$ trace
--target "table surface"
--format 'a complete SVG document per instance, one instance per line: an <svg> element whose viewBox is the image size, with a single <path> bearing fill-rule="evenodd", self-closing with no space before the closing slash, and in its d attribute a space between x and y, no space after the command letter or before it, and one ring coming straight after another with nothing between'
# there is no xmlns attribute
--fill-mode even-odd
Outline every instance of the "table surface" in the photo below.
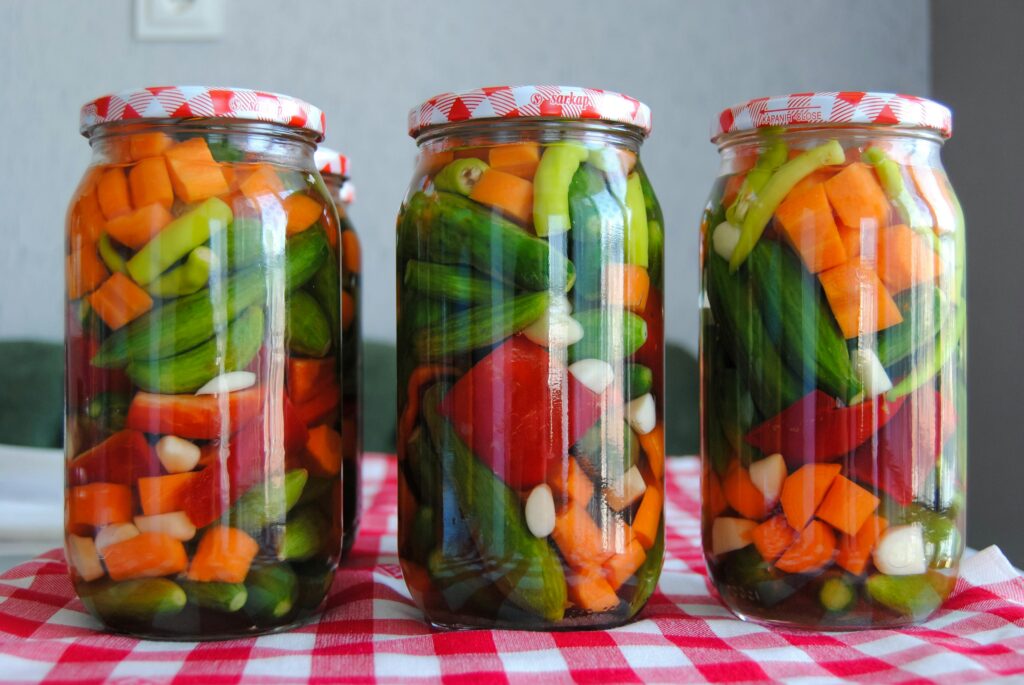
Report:
<svg viewBox="0 0 1024 685"><path fill-rule="evenodd" d="M693 457L669 460L666 487L666 559L660 585L637 622L612 630L551 633L503 631L440 632L424 624L402 581L396 555L396 471L394 458L368 454L364 464L364 521L351 558L337 574L324 615L315 623L279 635L206 643L144 641L101 633L73 594L61 552L55 549L0 575L0 682L325 683L329 682L564 683L781 681L786 682L974 682L1012 675L1024 678L1024 580L994 546L965 560L955 593L929 622L909 629L829 633L773 629L737 620L716 600L705 581L699 522L699 464Z"/></svg>

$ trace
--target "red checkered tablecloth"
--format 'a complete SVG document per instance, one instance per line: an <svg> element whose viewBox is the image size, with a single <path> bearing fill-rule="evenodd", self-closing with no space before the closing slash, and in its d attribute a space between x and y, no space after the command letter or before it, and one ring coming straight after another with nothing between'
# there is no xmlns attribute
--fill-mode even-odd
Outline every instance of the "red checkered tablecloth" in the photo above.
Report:
<svg viewBox="0 0 1024 685"><path fill-rule="evenodd" d="M671 459L668 471L666 560L660 586L637 622L609 631L542 633L499 631L436 632L423 623L403 584L396 556L396 472L394 459L372 454L365 460L366 506L363 527L351 560L335 579L326 613L318 622L287 633L232 641L197 643L143 641L101 633L72 593L61 551L55 550L0 575L0 682L89 683L97 682L202 684L237 683L600 683L734 681L964 682L990 681L998 676L1024 677L1024 581L996 547L985 549L964 562L961 579L946 606L925 624L911 629L829 633L777 630L739 621L731 616L708 591L699 539L699 467L695 458Z"/></svg>

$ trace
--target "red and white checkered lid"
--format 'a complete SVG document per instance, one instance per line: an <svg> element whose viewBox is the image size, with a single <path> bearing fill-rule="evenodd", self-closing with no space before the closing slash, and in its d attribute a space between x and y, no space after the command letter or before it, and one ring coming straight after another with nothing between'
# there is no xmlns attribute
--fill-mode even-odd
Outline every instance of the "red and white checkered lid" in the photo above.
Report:
<svg viewBox="0 0 1024 685"><path fill-rule="evenodd" d="M712 124L711 139L714 143L727 134L762 128L799 125L860 124L924 128L936 131L944 138L950 138L952 131L952 114L948 107L934 101L912 95L873 92L851 91L847 92L811 92L759 98L725 109Z"/></svg>
<svg viewBox="0 0 1024 685"><path fill-rule="evenodd" d="M196 86L158 86L123 91L98 98L84 105L80 112L80 132L85 136L97 125L109 122L148 119L173 119L218 118L267 122L303 129L315 133L321 140L325 131L325 115L320 109L300 99L285 95L243 88Z"/></svg>
<svg viewBox="0 0 1024 685"><path fill-rule="evenodd" d="M414 137L425 129L437 125L474 119L531 118L576 119L592 119L636 126L647 136L651 130L651 113L648 106L629 96L606 90L569 86L543 85L485 87L459 92L443 93L435 96L410 111L408 119L409 134Z"/></svg>
<svg viewBox="0 0 1024 685"><path fill-rule="evenodd" d="M314 162L319 172L323 175L327 174L345 177L350 176L350 163L348 158L343 154L333 149L326 146L321 145L317 147L314 156Z"/></svg>

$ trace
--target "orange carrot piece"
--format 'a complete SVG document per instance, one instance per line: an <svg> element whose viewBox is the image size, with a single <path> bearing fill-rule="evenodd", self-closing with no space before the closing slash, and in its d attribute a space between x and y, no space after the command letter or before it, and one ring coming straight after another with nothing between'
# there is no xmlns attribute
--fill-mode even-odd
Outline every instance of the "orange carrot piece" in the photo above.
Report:
<svg viewBox="0 0 1024 685"><path fill-rule="evenodd" d="M99 238L106 222L99 205L96 192L92 191L82 196L76 203L69 219L69 246L71 252L80 245L95 243Z"/></svg>
<svg viewBox="0 0 1024 685"><path fill-rule="evenodd" d="M470 193L470 198L475 201L494 208L522 223L528 223L532 220L533 206L533 186L531 182L514 175L493 169L488 169L482 175Z"/></svg>
<svg viewBox="0 0 1024 685"><path fill-rule="evenodd" d="M729 506L724 493L722 489L721 482L717 474L709 468L705 473L702 479L702 501L707 509L707 514L706 519L711 520L717 517L725 511Z"/></svg>
<svg viewBox="0 0 1024 685"><path fill-rule="evenodd" d="M790 526L801 531L814 516L816 511L842 467L838 464L826 463L804 465L789 475L783 484L780 500L783 511Z"/></svg>
<svg viewBox="0 0 1024 685"><path fill-rule="evenodd" d="M115 167L107 170L99 178L96 190L98 203L105 218L109 220L130 212L132 207L129 195L129 189L127 179L123 170Z"/></svg>
<svg viewBox="0 0 1024 685"><path fill-rule="evenodd" d="M608 300L610 304L620 305L634 312L643 312L646 306L650 288L650 279L646 268L635 264L629 264L609 263L605 271L608 290Z"/></svg>
<svg viewBox="0 0 1024 685"><path fill-rule="evenodd" d="M758 525L751 533L751 537L756 548L766 562L772 562L785 552L793 543L796 537L796 531L791 528L783 515L777 515Z"/></svg>
<svg viewBox="0 0 1024 685"><path fill-rule="evenodd" d="M956 215L947 179L943 171L936 168L924 166L910 166L910 173L919 194L928 207L932 215L936 232L940 234L947 234L956 231Z"/></svg>
<svg viewBox="0 0 1024 685"><path fill-rule="evenodd" d="M729 175L725 183L721 202L723 206L728 207L736 200L739 191L746 177L746 173L734 173Z"/></svg>
<svg viewBox="0 0 1024 685"><path fill-rule="evenodd" d="M133 160L141 160L163 154L166 150L174 144L173 138L161 132L153 132L139 134L132 136L129 141L129 147L130 155Z"/></svg>
<svg viewBox="0 0 1024 685"><path fill-rule="evenodd" d="M130 169L128 176L132 202L135 207L141 207L154 203L158 203L168 209L173 205L174 195L164 156L142 159Z"/></svg>
<svg viewBox="0 0 1024 685"><path fill-rule="evenodd" d="M571 457L567 460L562 462L557 460L553 463L548 483L552 490L557 505L567 506L573 504L585 508L589 505L594 493L594 484L575 458Z"/></svg>
<svg viewBox="0 0 1024 685"><path fill-rule="evenodd" d="M613 589L617 591L628 579L634 575L646 559L646 551L643 546L638 540L634 539L629 544L625 552L615 554L603 565L605 578Z"/></svg>
<svg viewBox="0 0 1024 685"><path fill-rule="evenodd" d="M142 510L145 515L152 515L183 510L183 497L187 492L189 485L199 472L192 471L188 472L159 476L142 477L137 480L137 489Z"/></svg>
<svg viewBox="0 0 1024 685"><path fill-rule="evenodd" d="M306 453L311 458L306 461L312 475L329 477L337 475L340 470L342 454L342 435L328 425L320 425L309 430L306 445Z"/></svg>
<svg viewBox="0 0 1024 685"><path fill-rule="evenodd" d="M640 446L645 456L650 475L654 482L660 482L664 475L665 465L665 452L664 423L660 420L652 431L642 435L636 435L639 441Z"/></svg>
<svg viewBox="0 0 1024 685"><path fill-rule="evenodd" d="M831 309L846 339L877 332L902 322L901 313L873 267L862 257L821 272L818 277Z"/></svg>
<svg viewBox="0 0 1024 685"><path fill-rule="evenodd" d="M611 610L619 605L620 600L615 591L600 570L592 569L586 569L567 574L566 580L569 600L580 609L593 612L601 612Z"/></svg>
<svg viewBox="0 0 1024 685"><path fill-rule="evenodd" d="M455 156L453 150L443 150L439 151L425 151L420 154L417 165L418 171L423 174L432 175L454 160Z"/></svg>
<svg viewBox="0 0 1024 685"><path fill-rule="evenodd" d="M776 568L788 573L805 573L817 570L825 566L831 562L836 550L836 540L835 535L831 527L820 521L813 519L798 535L796 540L790 548L785 551L775 564Z"/></svg>
<svg viewBox="0 0 1024 685"><path fill-rule="evenodd" d="M164 154L166 159L174 194L183 201L190 204L228 193L229 187L220 165L214 159L204 139L200 138L193 138L168 148Z"/></svg>
<svg viewBox="0 0 1024 685"><path fill-rule="evenodd" d="M729 505L744 518L756 521L764 519L768 513L764 496L751 479L748 471L737 462L733 462L722 482L723 493Z"/></svg>
<svg viewBox="0 0 1024 685"><path fill-rule="evenodd" d="M163 533L143 533L106 547L103 552L104 562L112 580L118 581L136 578L168 576L182 572L188 567L188 560L184 546L180 540Z"/></svg>
<svg viewBox="0 0 1024 685"><path fill-rule="evenodd" d="M835 561L838 566L855 575L863 575L878 539L888 526L887 520L879 515L873 513L854 535L841 534L838 544L838 550Z"/></svg>
<svg viewBox="0 0 1024 685"><path fill-rule="evenodd" d="M159 203L152 203L107 222L106 230L109 235L122 244L133 249L138 249L142 247L174 219L166 206Z"/></svg>
<svg viewBox="0 0 1024 685"><path fill-rule="evenodd" d="M77 530L98 528L108 524L132 521L132 501L130 489L125 485L113 483L98 482L71 488L68 504L68 517L69 525Z"/></svg>
<svg viewBox="0 0 1024 685"><path fill-rule="evenodd" d="M295 403L301 403L312 399L321 385L328 384L336 378L334 358L329 357L322 359L288 358L287 363L287 383L289 398Z"/></svg>
<svg viewBox="0 0 1024 685"><path fill-rule="evenodd" d="M348 331L354 321L356 310L354 297L347 291L342 291L341 296L341 325L343 331Z"/></svg>
<svg viewBox="0 0 1024 685"><path fill-rule="evenodd" d="M282 203L287 219L286 234L290 236L306 230L315 224L323 214L324 208L321 203L304 194L296 193L286 198ZM333 230L327 233L334 234Z"/></svg>
<svg viewBox="0 0 1024 685"><path fill-rule="evenodd" d="M856 534L869 517L875 512L880 502L879 498L867 490L842 475L837 475L823 501L816 511L815 516L840 531L849 535Z"/></svg>
<svg viewBox="0 0 1024 685"><path fill-rule="evenodd" d="M863 162L853 162L823 184L830 204L844 225L855 227L862 227L865 220L874 222L875 227L881 228L889 225L890 204L871 167Z"/></svg>
<svg viewBox="0 0 1024 685"><path fill-rule="evenodd" d="M342 264L344 272L358 274L361 270L361 247L357 234L352 230L346 230L341 233L342 245Z"/></svg>
<svg viewBox="0 0 1024 685"><path fill-rule="evenodd" d="M569 566L574 570L583 571L599 568L614 553L607 548L602 531L584 507L575 504L571 504L556 514L555 527L551 535Z"/></svg>
<svg viewBox="0 0 1024 685"><path fill-rule="evenodd" d="M863 231L858 228L853 228L840 224L836 227L848 259L855 260L861 256L864 249L862 242ZM875 258L872 252L876 247L876 241L872 240L868 252L865 256L873 262Z"/></svg>
<svg viewBox="0 0 1024 685"><path fill-rule="evenodd" d="M824 169L820 169L801 179L790 191L789 196L794 196L821 184L836 174L830 167Z"/></svg>
<svg viewBox="0 0 1024 685"><path fill-rule="evenodd" d="M791 192L777 209L775 216L784 233L799 255L809 272L816 273L840 264L846 261L847 256L828 201L823 184L816 184L798 194Z"/></svg>
<svg viewBox="0 0 1024 685"><path fill-rule="evenodd" d="M152 308L153 301L149 294L137 285L128 277L121 273L113 273L99 288L89 295L88 300L93 309L110 328L116 330L137 318Z"/></svg>
<svg viewBox="0 0 1024 685"><path fill-rule="evenodd" d="M333 417L340 404L340 384L333 380L318 387L313 397L308 401L295 404L294 408L296 416L307 426L311 426L326 422Z"/></svg>
<svg viewBox="0 0 1024 685"><path fill-rule="evenodd" d="M919 233L905 225L901 224L884 230L878 238L877 269L880 277L890 293L897 293L919 284L933 281L940 274L936 272L941 265L931 244Z"/></svg>
<svg viewBox="0 0 1024 685"><path fill-rule="evenodd" d="M259 550L259 544L245 532L239 529L225 526L215 526L204 535L197 548L188 570L187 577L191 580L202 582L240 583L244 581L252 562Z"/></svg>
<svg viewBox="0 0 1024 685"><path fill-rule="evenodd" d="M532 180L540 160L540 146L536 143L527 142L495 146L489 149L488 156L489 165L494 169L520 177L527 180Z"/></svg>
<svg viewBox="0 0 1024 685"><path fill-rule="evenodd" d="M92 292L108 278L109 272L100 257L95 243L88 243L80 246L66 257L66 283L69 300L76 300Z"/></svg>
<svg viewBox="0 0 1024 685"><path fill-rule="evenodd" d="M271 195L278 197L284 194L286 189L280 177L271 165L260 164L239 183L239 189L247 198L255 200L265 195Z"/></svg>
<svg viewBox="0 0 1024 685"><path fill-rule="evenodd" d="M634 518L632 525L632 533L645 549L649 550L656 542L661 520L663 505L663 496L660 484L649 484Z"/></svg>

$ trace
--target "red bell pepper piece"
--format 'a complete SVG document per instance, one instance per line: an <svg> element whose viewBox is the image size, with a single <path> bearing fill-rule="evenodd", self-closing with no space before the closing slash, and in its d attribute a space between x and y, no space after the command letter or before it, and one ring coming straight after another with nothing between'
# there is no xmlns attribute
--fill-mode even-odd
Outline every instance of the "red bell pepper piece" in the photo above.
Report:
<svg viewBox="0 0 1024 685"><path fill-rule="evenodd" d="M454 384L441 403L440 412L451 421L456 432L478 457L512 488L525 489L544 482L551 462L565 458L569 449L601 416L601 397L572 377L562 362L548 354L547 350L518 335L508 340L475 365Z"/></svg>
<svg viewBox="0 0 1024 685"><path fill-rule="evenodd" d="M831 461L851 452L868 440L890 421L904 403L904 398L889 402L882 396L848 407L839 407L836 400L820 390L814 390L773 417L754 428L746 436L746 441L766 454L781 453L791 469L807 463Z"/></svg>
<svg viewBox="0 0 1024 685"><path fill-rule="evenodd" d="M261 412L264 402L262 390L259 386L220 395L169 395L137 392L131 401L126 422L126 427L152 434L170 434L189 439L215 439L225 437L237 431Z"/></svg>
<svg viewBox="0 0 1024 685"><path fill-rule="evenodd" d="M67 380L67 393L69 404L73 410L86 405L89 399L103 392L128 392L131 387L131 382L122 370L98 368L91 365L91 360L99 350L99 345L94 337L81 332L69 333L66 351Z"/></svg>
<svg viewBox="0 0 1024 685"><path fill-rule="evenodd" d="M80 454L70 461L68 469L69 485L82 485L95 482L102 482L131 485L140 477L161 475L161 465L155 454L142 432L133 430L122 430L114 434L96 446Z"/></svg>
<svg viewBox="0 0 1024 685"><path fill-rule="evenodd" d="M318 387L309 401L293 403L295 413L306 426L313 426L322 423L328 422L332 414L339 408L341 400L341 392L340 385L332 379Z"/></svg>
<svg viewBox="0 0 1024 685"><path fill-rule="evenodd" d="M956 431L956 410L953 402L928 387L913 393L893 419L878 432L877 439L866 442L857 449L852 464L853 477L861 482L870 484L885 492L900 504L906 506L916 498L935 465L944 444Z"/></svg>
<svg viewBox="0 0 1024 685"><path fill-rule="evenodd" d="M648 367L653 370L654 386L652 390L656 397L664 397L663 389L664 345L664 315L661 291L652 285L648 297L646 305L641 315L647 325L647 338L642 346L633 355L633 360Z"/></svg>

